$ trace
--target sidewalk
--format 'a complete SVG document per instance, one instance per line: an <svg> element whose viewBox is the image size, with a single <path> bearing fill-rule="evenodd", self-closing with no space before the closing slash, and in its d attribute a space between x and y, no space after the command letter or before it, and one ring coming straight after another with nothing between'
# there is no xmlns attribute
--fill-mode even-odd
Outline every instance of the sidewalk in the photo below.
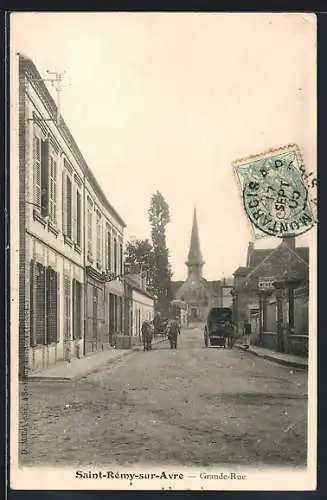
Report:
<svg viewBox="0 0 327 500"><path fill-rule="evenodd" d="M246 349L243 344L235 344L235 347L241 350L263 358L277 363L296 368L299 368L307 370L308 368L308 359L300 356L285 353L281 353L265 348L253 345Z"/></svg>
<svg viewBox="0 0 327 500"><path fill-rule="evenodd" d="M48 368L39 371L33 372L28 376L28 381L68 381L77 380L92 372L96 371L101 367L107 364L118 360L125 356L130 355L143 349L141 344L130 349L112 349L94 353L86 356L80 359L74 359L70 362L60 362ZM166 341L168 337L164 336L164 337L154 339L153 345Z"/></svg>

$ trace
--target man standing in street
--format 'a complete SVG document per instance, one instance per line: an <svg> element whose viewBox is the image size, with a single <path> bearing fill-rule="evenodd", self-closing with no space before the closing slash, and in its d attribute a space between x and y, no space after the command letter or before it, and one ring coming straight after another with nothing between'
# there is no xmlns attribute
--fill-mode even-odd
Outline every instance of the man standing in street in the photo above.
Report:
<svg viewBox="0 0 327 500"><path fill-rule="evenodd" d="M244 338L244 344L246 348L249 348L251 331L251 325L247 319L245 319L244 322L243 334Z"/></svg>
<svg viewBox="0 0 327 500"><path fill-rule="evenodd" d="M180 327L179 323L177 319L173 320L172 320L169 326L168 333L168 338L170 342L170 348L173 349L177 349L177 336L180 335Z"/></svg>

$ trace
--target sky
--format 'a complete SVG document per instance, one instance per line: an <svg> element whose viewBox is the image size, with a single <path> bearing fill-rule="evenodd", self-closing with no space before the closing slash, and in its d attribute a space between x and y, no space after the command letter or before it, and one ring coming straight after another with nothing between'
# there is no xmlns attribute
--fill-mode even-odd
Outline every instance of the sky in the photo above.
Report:
<svg viewBox="0 0 327 500"><path fill-rule="evenodd" d="M239 265L245 265L248 242L255 239L244 211L231 163L235 160L293 143L299 145L305 164L310 172L316 170L316 19L312 14L162 13L13 13L11 17L11 58L19 51L32 59L42 77L47 77L46 71L65 71L61 101L61 112L87 163L95 175L108 199L126 222L125 241L134 238L150 238L148 211L151 195L159 189L169 205L171 221L167 228L167 240L174 279L183 280L186 276L185 262L189 248L193 211L196 205L201 247L205 262L204 275L208 280L229 277ZM267 236L256 243L256 248L274 247L281 241ZM297 239L297 245L308 244L309 232Z"/></svg>

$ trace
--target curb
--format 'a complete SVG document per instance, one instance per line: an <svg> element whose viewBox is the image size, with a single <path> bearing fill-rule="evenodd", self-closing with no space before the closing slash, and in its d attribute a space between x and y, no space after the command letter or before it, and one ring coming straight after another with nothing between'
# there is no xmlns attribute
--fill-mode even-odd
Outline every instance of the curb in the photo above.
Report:
<svg viewBox="0 0 327 500"><path fill-rule="evenodd" d="M99 364L93 367L86 369L81 373L71 376L63 377L65 376L55 376L51 377L43 376L38 376L36 374L26 379L29 382L69 382L78 380L86 376L99 370L99 369L107 364L110 364L120 359L128 354L130 355L135 351L131 350L127 350L122 352L119 356L115 356L99 363Z"/></svg>
<svg viewBox="0 0 327 500"><path fill-rule="evenodd" d="M37 376L37 374L33 375L24 380L27 382L67 382L76 381L85 377L88 375L97 371L102 367L108 364L114 363L123 357L141 351L141 346L138 346L131 349L127 349L122 351L118 356L114 356L104 361L93 367L90 367L81 373L70 377L58 376L49 377L45 376ZM152 345L158 344L167 340L168 339L164 338Z"/></svg>
<svg viewBox="0 0 327 500"><path fill-rule="evenodd" d="M307 371L308 369L308 364L304 363L299 363L295 361L290 361L278 358L272 355L264 354L260 354L252 350L243 347L238 345L235 345L236 348L243 351L262 358L282 365L300 369Z"/></svg>

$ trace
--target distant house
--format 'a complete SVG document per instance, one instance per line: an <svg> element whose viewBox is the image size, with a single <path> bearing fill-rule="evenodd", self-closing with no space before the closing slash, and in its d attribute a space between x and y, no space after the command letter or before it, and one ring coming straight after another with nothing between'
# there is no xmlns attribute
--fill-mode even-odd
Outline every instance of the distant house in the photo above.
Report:
<svg viewBox="0 0 327 500"><path fill-rule="evenodd" d="M154 317L154 297L146 290L146 274L142 270L141 265L135 265L125 264L124 284L125 294L125 317L124 334L131 337L131 341L130 345L137 343L141 337L141 330L142 324L145 320L152 321Z"/></svg>
<svg viewBox="0 0 327 500"><path fill-rule="evenodd" d="M274 249L262 251L254 249L251 243L249 247L247 262L248 266L238 268L234 274L234 316L237 329L240 334L244 319L249 319L252 325L252 342L260 341L270 347L277 348L277 339L283 344L283 349L291 349L302 354L307 350L308 322L308 315L309 249L305 247L295 247L295 238L284 238L280 245ZM278 300L282 300L282 309L278 308ZM283 331L278 333L281 340L277 335L279 326Z"/></svg>

